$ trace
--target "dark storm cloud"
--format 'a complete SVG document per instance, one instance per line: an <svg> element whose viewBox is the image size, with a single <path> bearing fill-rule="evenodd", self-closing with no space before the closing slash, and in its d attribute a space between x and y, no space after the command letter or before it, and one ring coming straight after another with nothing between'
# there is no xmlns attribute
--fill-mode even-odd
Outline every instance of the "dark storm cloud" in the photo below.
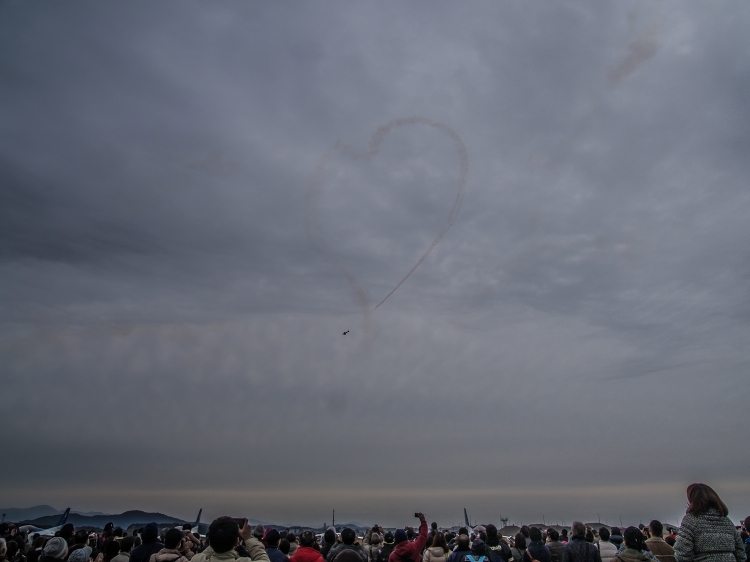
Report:
<svg viewBox="0 0 750 562"><path fill-rule="evenodd" d="M572 2L456 6L308 4L47 4L4 3L0 20L0 276L3 454L0 458L9 503L72 503L79 509L154 508L189 517L200 503L209 517L250 508L257 519L320 524L331 508L364 522L403 523L403 516L421 508L448 525L464 506L478 519L560 519L678 517L686 483L709 480L737 514L750 508L744 452L731 429L744 425L750 317L748 198L748 9L685 3L611 5ZM388 295L440 233L455 198L462 165L450 138L426 127L400 127L384 137L376 157L358 160L334 153L311 215L327 261L305 227L305 198L322 158L337 143L363 155L376 128L403 116L441 122L461 136L471 162L464 200L454 225L410 278L371 317L370 334L364 337L361 290L371 307Z"/></svg>

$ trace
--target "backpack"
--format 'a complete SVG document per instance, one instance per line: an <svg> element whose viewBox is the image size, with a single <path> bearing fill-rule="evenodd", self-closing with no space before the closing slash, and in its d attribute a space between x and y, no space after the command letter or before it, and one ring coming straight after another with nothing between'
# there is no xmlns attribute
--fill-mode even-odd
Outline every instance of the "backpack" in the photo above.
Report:
<svg viewBox="0 0 750 562"><path fill-rule="evenodd" d="M377 562L388 562L389 556L393 552L395 545L389 544L390 545L385 545L381 547L378 551L377 558Z"/></svg>

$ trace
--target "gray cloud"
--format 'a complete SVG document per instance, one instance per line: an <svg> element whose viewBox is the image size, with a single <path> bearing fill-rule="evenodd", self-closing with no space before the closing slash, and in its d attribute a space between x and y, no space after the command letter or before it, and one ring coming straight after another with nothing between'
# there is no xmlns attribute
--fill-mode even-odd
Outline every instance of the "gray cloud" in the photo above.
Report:
<svg viewBox="0 0 750 562"><path fill-rule="evenodd" d="M12 2L0 6L0 121L0 349L3 494L9 504L52 503L87 510L154 508L189 517L202 505L209 517L229 513L285 522L322 523L334 507L341 518L398 525L418 508L447 525L466 507L477 519L548 520L677 518L684 509L684 486L697 479L713 484L738 518L750 509L746 451L736 445L745 416L749 324L748 127L747 9L686 3L638 4L633 16L621 6L580 2L481 6L354 5L50 4L43 10ZM323 156L337 141L364 153L377 126L413 114L443 123L459 134L472 161L464 199L454 224L416 271L373 315L365 338L360 297L335 263L346 269L371 306L389 293L439 233L455 199L460 163L451 139L427 128L398 128L384 137L376 158L352 159L334 152L315 200L315 230L326 242L326 261L305 231L306 193Z"/></svg>

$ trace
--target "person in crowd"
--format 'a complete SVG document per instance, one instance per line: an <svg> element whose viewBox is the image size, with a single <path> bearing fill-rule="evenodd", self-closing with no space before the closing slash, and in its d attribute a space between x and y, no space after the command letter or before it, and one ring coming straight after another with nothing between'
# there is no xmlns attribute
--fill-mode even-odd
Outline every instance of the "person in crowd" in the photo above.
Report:
<svg viewBox="0 0 750 562"><path fill-rule="evenodd" d="M164 535L164 547L159 552L152 554L148 562L188 562L188 560L181 551L185 544L185 536L181 529L169 529Z"/></svg>
<svg viewBox="0 0 750 562"><path fill-rule="evenodd" d="M560 534L555 528L548 528L546 534L546 545L550 553L551 562L561 562L564 545L560 540Z"/></svg>
<svg viewBox="0 0 750 562"><path fill-rule="evenodd" d="M184 542L181 551L184 556L190 560L202 545L200 539L193 534L191 525L189 524L183 524L182 528L183 534L186 540Z"/></svg>
<svg viewBox="0 0 750 562"><path fill-rule="evenodd" d="M663 533L663 526L661 522L657 520L653 520L649 523L648 532L650 538L646 539L645 544L649 551L653 553L659 562L675 562L674 555L674 551L673 547L666 543L662 537Z"/></svg>
<svg viewBox="0 0 750 562"><path fill-rule="evenodd" d="M232 517L219 517L210 524L207 536L209 544L204 551L195 555L192 562L242 562L259 561L270 562L265 549L259 539L254 536L253 529L249 526L246 519L241 529ZM242 544L249 556L239 556L235 549Z"/></svg>
<svg viewBox="0 0 750 562"><path fill-rule="evenodd" d="M598 546L602 562L610 562L613 557L618 553L618 547L611 542L610 541L610 530L604 526L599 529L599 539Z"/></svg>
<svg viewBox="0 0 750 562"><path fill-rule="evenodd" d="M377 557L382 543L382 539L379 532L375 532L371 529L367 534L363 540L364 544L363 549L367 557L368 562L377 562Z"/></svg>
<svg viewBox="0 0 750 562"><path fill-rule="evenodd" d="M130 558L130 554L134 548L135 540L133 536L128 536L120 540L119 543L120 549L118 554L113 558L111 562L129 562Z"/></svg>
<svg viewBox="0 0 750 562"><path fill-rule="evenodd" d="M466 557L467 562L472 559L479 562L486 562L486 545L484 541L481 537L482 534L487 534L483 531L478 531L478 536L472 542L470 552L471 550L471 559Z"/></svg>
<svg viewBox="0 0 750 562"><path fill-rule="evenodd" d="M66 559L68 552L68 546L66 541L61 537L51 537L46 543L42 551L42 554L38 562L58 562Z"/></svg>
<svg viewBox="0 0 750 562"><path fill-rule="evenodd" d="M744 527L749 536L744 542L745 544L745 549L747 560L750 560L750 515L744 519Z"/></svg>
<svg viewBox="0 0 750 562"><path fill-rule="evenodd" d="M560 540L563 544L567 544L569 542L568 533L568 529L562 529L560 533Z"/></svg>
<svg viewBox="0 0 750 562"><path fill-rule="evenodd" d="M110 537L107 541L105 541L102 553L103 553L103 562L109 562L119 554L120 550L120 546L118 541L114 537Z"/></svg>
<svg viewBox="0 0 750 562"><path fill-rule="evenodd" d="M465 562L466 555L471 553L471 541L468 534L459 534L455 541L456 546L452 553L448 557L448 562Z"/></svg>
<svg viewBox="0 0 750 562"><path fill-rule="evenodd" d="M75 532L73 539L73 544L69 546L69 551L68 558L76 550L80 549L90 544L89 533L84 530L79 530ZM91 550L88 555L91 556Z"/></svg>
<svg viewBox="0 0 750 562"><path fill-rule="evenodd" d="M561 562L601 562L601 557L598 548L585 540L586 528L582 522L578 521L574 521L571 527L571 539L565 546L563 550Z"/></svg>
<svg viewBox="0 0 750 562"><path fill-rule="evenodd" d="M383 534L383 546L379 549L378 553L377 562L388 562L390 555L395 548L395 541L394 534L389 531Z"/></svg>
<svg viewBox="0 0 750 562"><path fill-rule="evenodd" d="M739 532L728 517L728 508L713 489L706 484L696 483L687 487L688 508L681 523L680 530L674 546L675 562L746 562L747 556Z"/></svg>
<svg viewBox="0 0 750 562"><path fill-rule="evenodd" d="M7 543L5 538L0 538L0 562L7 562ZM4 528L0 529L0 533L7 531L7 526L4 526Z"/></svg>
<svg viewBox="0 0 750 562"><path fill-rule="evenodd" d="M293 556L299 546L296 535L293 533L289 532L286 537L286 539L289 543L290 546L288 555L289 557Z"/></svg>
<svg viewBox="0 0 750 562"><path fill-rule="evenodd" d="M394 535L395 548L389 557L389 562L420 562L422 553L427 541L427 525L425 517L423 513L418 513L420 524L418 534L413 542L409 541L404 530L398 529Z"/></svg>
<svg viewBox="0 0 750 562"><path fill-rule="evenodd" d="M510 560L511 556L510 548L507 542L499 535L497 527L493 524L487 524L485 531L486 536L485 543L485 549L487 558L489 562L507 562Z"/></svg>
<svg viewBox="0 0 750 562"><path fill-rule="evenodd" d="M542 562L551 562L551 555L550 551L543 541L541 529L532 526L529 530L529 535L530 543L527 547L524 557L525 562L531 562L535 561Z"/></svg>
<svg viewBox="0 0 750 562"><path fill-rule="evenodd" d="M330 551L337 542L337 536L336 531L334 527L328 527L323 536L321 548L320 552L324 559L325 559Z"/></svg>
<svg viewBox="0 0 750 562"><path fill-rule="evenodd" d="M432 540L432 544L426 548L422 556L422 562L445 562L450 552L444 534L437 530L433 535Z"/></svg>
<svg viewBox="0 0 750 562"><path fill-rule="evenodd" d="M27 562L38 562L42 555L43 548L45 544L45 539L42 537L37 535L32 544L31 548L27 552Z"/></svg>
<svg viewBox="0 0 750 562"><path fill-rule="evenodd" d="M620 550L616 556L612 558L612 562L650 562L650 558L643 552L646 548L645 541L645 537L643 533L639 528L631 526L626 529L623 535L623 541L624 549Z"/></svg>
<svg viewBox="0 0 750 562"><path fill-rule="evenodd" d="M130 562L149 562L152 555L157 553L166 546L157 540L159 535L158 525L154 522L145 525L142 535L142 544L131 551Z"/></svg>
<svg viewBox="0 0 750 562"><path fill-rule="evenodd" d="M514 562L522 562L524 559L526 547L526 538L520 530L514 537L514 543L512 548L510 549L511 553L511 560Z"/></svg>
<svg viewBox="0 0 750 562"><path fill-rule="evenodd" d="M355 551L360 557L362 562L368 562L367 555L362 546L356 543L357 536L353 529L346 527L341 531L341 541L329 550L327 557L327 561L332 562L336 559L338 555L345 551L350 550ZM273 559L272 562L276 562Z"/></svg>
<svg viewBox="0 0 750 562"><path fill-rule="evenodd" d="M280 534L278 530L272 528L268 528L265 533L263 542L266 544L266 552L271 562L288 562L289 560L288 556L279 550Z"/></svg>
<svg viewBox="0 0 750 562"><path fill-rule="evenodd" d="M291 562L325 562L319 550L315 548L316 544L316 537L311 531L304 531L299 538L299 548L294 553L290 559Z"/></svg>
<svg viewBox="0 0 750 562"><path fill-rule="evenodd" d="M623 544L623 537L621 533L621 529L618 527L612 527L610 534L610 542L616 546L619 550L621 545Z"/></svg>
<svg viewBox="0 0 750 562"><path fill-rule="evenodd" d="M279 547L278 547L281 552L289 558L289 555L291 547L289 541L285 538L281 538L279 542Z"/></svg>
<svg viewBox="0 0 750 562"><path fill-rule="evenodd" d="M101 551L104 547L104 543L111 537L114 529L114 522L107 522L102 532L97 539L97 543L96 547L97 551Z"/></svg>

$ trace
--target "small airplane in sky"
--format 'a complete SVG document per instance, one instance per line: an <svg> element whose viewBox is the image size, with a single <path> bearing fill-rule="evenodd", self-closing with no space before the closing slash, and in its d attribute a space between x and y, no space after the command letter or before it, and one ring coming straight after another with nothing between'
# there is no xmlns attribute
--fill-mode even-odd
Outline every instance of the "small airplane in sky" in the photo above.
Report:
<svg viewBox="0 0 750 562"><path fill-rule="evenodd" d="M56 526L46 529L41 529L36 527L32 525L25 525L20 528L21 531L27 531L31 535L37 534L41 536L54 536L57 531L59 531L66 522L70 512L70 508L67 508L58 521Z"/></svg>
<svg viewBox="0 0 750 562"><path fill-rule="evenodd" d="M348 334L350 330L348 330L342 333L344 334L341 335L346 335Z"/></svg>

